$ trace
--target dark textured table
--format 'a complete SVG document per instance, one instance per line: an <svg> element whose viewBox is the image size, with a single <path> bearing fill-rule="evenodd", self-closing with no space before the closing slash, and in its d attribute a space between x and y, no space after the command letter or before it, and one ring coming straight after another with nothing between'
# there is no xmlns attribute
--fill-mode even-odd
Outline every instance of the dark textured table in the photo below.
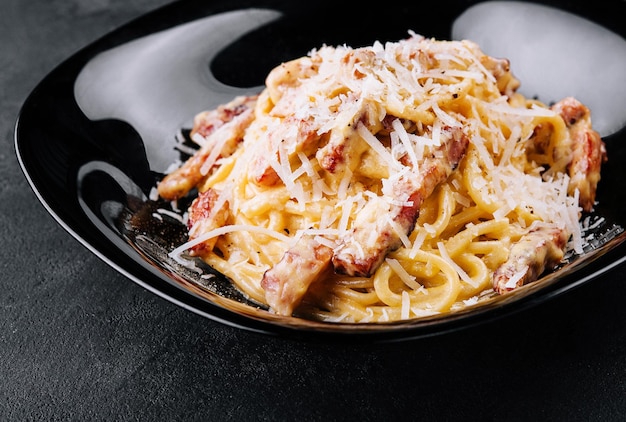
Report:
<svg viewBox="0 0 626 422"><path fill-rule="evenodd" d="M626 289L622 266L555 299L495 321L461 331L413 341L378 345L317 343L289 340L251 333L210 321L152 294L109 267L63 230L38 202L19 168L13 145L13 129L20 107L31 90L52 68L85 45L127 21L165 4L166 0L100 0L96 1L4 0L0 14L0 142L0 232L1 246L0 325L0 420L387 420L556 420L599 421L626 420Z"/></svg>

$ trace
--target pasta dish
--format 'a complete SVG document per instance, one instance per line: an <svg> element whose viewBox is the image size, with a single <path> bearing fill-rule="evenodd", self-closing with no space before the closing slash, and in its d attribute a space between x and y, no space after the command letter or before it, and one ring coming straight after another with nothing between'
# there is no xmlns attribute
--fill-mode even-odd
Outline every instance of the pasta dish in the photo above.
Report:
<svg viewBox="0 0 626 422"><path fill-rule="evenodd" d="M189 240L170 253L173 257L196 256L229 278L248 298L275 313L327 321L366 322L396 321L449 312L469 306L485 295L506 293L532 282L561 265L567 252L582 254L581 216L593 210L601 165L607 159L604 143L592 128L589 108L570 96L549 106L517 92L520 82L513 74L508 60L487 56L472 40L446 41L426 38L412 32L407 39L357 48L325 45L300 58L280 64L267 75L265 87L258 95L244 96L196 115L190 137L199 146L193 155L170 172L156 185L161 198L173 201L192 195L193 201L185 214Z"/></svg>

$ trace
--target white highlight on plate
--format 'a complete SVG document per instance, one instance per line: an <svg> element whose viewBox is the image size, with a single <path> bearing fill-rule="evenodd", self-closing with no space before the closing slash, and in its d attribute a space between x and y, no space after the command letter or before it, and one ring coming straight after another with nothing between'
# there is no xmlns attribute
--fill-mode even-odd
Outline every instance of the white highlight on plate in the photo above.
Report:
<svg viewBox="0 0 626 422"><path fill-rule="evenodd" d="M137 39L99 54L86 64L75 81L74 94L80 108L90 120L115 119L125 121L134 127L144 141L147 157L153 170L163 172L179 155L172 147L172 140L181 127L191 127L192 119L196 113L229 101L237 95L251 93L255 88L239 88L225 85L214 78L209 69L210 62L221 50L245 34L280 17L281 12L262 9L246 9L219 14L197 20Z"/></svg>
<svg viewBox="0 0 626 422"><path fill-rule="evenodd" d="M452 39L468 39L477 42L486 54L509 59L513 73L521 82L520 92L529 97L535 97L548 104L572 95L591 108L593 127L603 136L611 135L626 126L626 40L605 28L579 16L543 5L521 2L495 1L481 3L467 9L454 23L452 29Z"/></svg>

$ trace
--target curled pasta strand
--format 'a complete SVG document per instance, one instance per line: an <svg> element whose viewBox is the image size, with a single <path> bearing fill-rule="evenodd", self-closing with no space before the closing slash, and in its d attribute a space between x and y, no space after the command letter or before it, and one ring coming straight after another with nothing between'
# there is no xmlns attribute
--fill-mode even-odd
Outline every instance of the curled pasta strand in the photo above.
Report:
<svg viewBox="0 0 626 422"><path fill-rule="evenodd" d="M423 225L428 224L427 234L426 238L435 238L440 237L442 232L447 228L454 212L456 203L453 192L448 184L443 184L440 189L438 189L437 195L433 197L433 201L436 204L425 204L424 211L420 213L420 218L418 218L418 223ZM424 221L429 217L434 218L434 221L430 222Z"/></svg>
<svg viewBox="0 0 626 422"><path fill-rule="evenodd" d="M461 289L459 293L459 299L466 299L479 293L489 287L491 281L490 270L480 257L470 253L461 253L456 259L457 264L462 268L471 279L471 284L461 279Z"/></svg>
<svg viewBox="0 0 626 422"><path fill-rule="evenodd" d="M393 308L400 308L402 304L402 291L407 291L409 295L411 308L440 312L448 310L455 301L460 289L460 282L458 274L451 265L435 253L421 251L410 261L403 261L401 256L393 255L402 262L408 273L414 275L418 278L421 274L421 268L428 267L435 268L440 277L428 277L438 279L440 283L417 290L410 290L405 287L399 290L393 288L393 282L398 282L398 278L389 264L383 263L373 277L376 292L382 302Z"/></svg>
<svg viewBox="0 0 626 422"><path fill-rule="evenodd" d="M463 230L448 240L446 244L446 248L451 257L455 257L468 248L471 242L476 238L482 236L490 237L493 239L506 238L516 234L512 229L508 219L502 219L498 220L489 220L475 224L469 225ZM521 236L521 231L517 233L517 237Z"/></svg>

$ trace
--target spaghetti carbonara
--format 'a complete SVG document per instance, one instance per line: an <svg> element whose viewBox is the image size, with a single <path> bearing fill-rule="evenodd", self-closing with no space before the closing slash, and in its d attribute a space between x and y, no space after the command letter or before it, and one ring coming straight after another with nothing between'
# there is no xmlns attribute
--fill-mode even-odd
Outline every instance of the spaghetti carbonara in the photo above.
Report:
<svg viewBox="0 0 626 422"><path fill-rule="evenodd" d="M257 95L237 97L233 101L195 116L191 137L198 145L198 151L157 185L160 196L168 201L197 194L186 214L190 240L173 251L173 257L185 253L199 257L230 279L246 296L276 313L330 321L375 322L416 318L460 309L487 293L504 294L538 278L563 262L565 252L582 253L580 215L593 209L601 164L607 158L603 141L591 127L589 109L572 97L549 106L518 94L519 81L511 73L508 60L489 57L472 41L439 41L411 33L407 39L359 48L322 46L305 56L279 65L268 74L264 90Z"/></svg>

